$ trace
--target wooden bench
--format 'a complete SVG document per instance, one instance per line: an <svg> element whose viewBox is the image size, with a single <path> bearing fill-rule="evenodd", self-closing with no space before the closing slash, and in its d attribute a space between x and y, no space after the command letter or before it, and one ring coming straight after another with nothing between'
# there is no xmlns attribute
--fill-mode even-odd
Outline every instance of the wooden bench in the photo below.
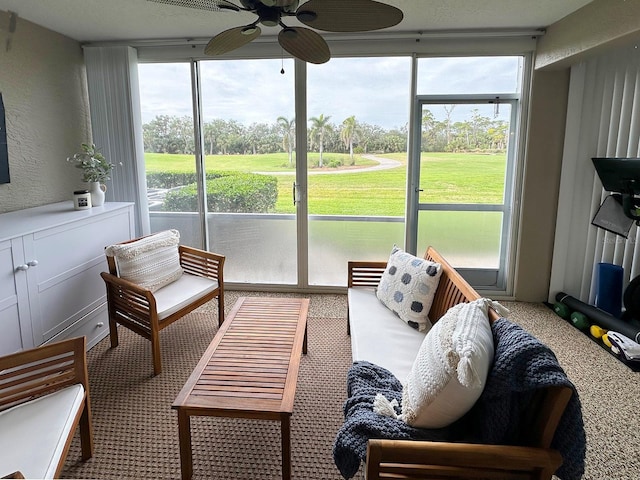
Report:
<svg viewBox="0 0 640 480"><path fill-rule="evenodd" d="M461 478L550 479L562 462L560 453L550 448L555 431L572 394L572 389L564 387L551 387L537 391L529 417L522 421L521 430L526 437L524 441L526 446L489 445L420 441L406 441L375 439L369 441L364 477L369 480L388 478L416 479L433 478ZM430 320L435 324L453 305L482 298L451 265L434 249L429 246L423 258L442 264L443 271L429 315ZM372 288L377 286L386 266L386 262L352 261L348 263L348 288ZM490 310L490 322L496 321L499 317L495 311Z"/></svg>

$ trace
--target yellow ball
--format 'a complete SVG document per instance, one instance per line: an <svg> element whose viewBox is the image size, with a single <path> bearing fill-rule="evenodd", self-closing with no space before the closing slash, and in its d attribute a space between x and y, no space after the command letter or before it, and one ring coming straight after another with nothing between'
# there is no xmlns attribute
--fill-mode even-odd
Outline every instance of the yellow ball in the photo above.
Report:
<svg viewBox="0 0 640 480"><path fill-rule="evenodd" d="M606 330L605 330L600 327L596 325L592 325L590 328L590 332L593 337L598 339L602 337L606 332Z"/></svg>

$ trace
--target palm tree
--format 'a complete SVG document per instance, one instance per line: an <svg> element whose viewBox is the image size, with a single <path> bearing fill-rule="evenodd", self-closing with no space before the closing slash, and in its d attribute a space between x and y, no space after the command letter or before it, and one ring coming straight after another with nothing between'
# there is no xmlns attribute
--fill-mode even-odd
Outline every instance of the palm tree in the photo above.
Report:
<svg viewBox="0 0 640 480"><path fill-rule="evenodd" d="M287 118L281 116L277 118L277 123L283 135L283 141L282 145L285 150L288 154L289 163L289 167L293 167L292 154L293 150L295 146L295 119L288 120Z"/></svg>
<svg viewBox="0 0 640 480"><path fill-rule="evenodd" d="M356 120L354 114L346 119L342 122L341 139L345 145L349 149L350 159L350 165L355 165L353 153L353 145L357 132L357 125Z"/></svg>
<svg viewBox="0 0 640 480"><path fill-rule="evenodd" d="M324 134L332 129L328 123L331 116L325 117L323 113L318 117L312 117L309 119L312 124L310 133L312 138L316 138L318 142L319 148L319 167L323 167L323 152Z"/></svg>

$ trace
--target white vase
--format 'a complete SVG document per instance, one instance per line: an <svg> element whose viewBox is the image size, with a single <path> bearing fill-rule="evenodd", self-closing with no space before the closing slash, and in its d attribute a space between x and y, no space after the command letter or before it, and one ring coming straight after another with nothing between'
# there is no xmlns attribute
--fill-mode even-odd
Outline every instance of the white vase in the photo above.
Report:
<svg viewBox="0 0 640 480"><path fill-rule="evenodd" d="M93 207L98 206L103 206L105 199L105 193L107 188L106 185L99 183L101 182L89 182L89 189L91 196L91 203Z"/></svg>

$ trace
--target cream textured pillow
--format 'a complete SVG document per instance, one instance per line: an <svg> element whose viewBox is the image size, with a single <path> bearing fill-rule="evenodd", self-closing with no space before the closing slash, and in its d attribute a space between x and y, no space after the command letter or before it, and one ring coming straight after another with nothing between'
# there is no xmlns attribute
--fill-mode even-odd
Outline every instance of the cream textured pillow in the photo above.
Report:
<svg viewBox="0 0 640 480"><path fill-rule="evenodd" d="M105 250L106 255L115 257L116 264L119 276L154 292L178 279L184 273L180 264L178 248L180 235L177 230L166 230L140 239L133 242L108 246Z"/></svg>
<svg viewBox="0 0 640 480"><path fill-rule="evenodd" d="M426 336L420 348L408 377L403 384L402 407L402 414L399 418L412 426L422 428L439 428L449 425L463 416L476 402L483 390L494 355L493 337L488 316L488 306L497 305L503 313L506 309L487 299L480 299L469 303L458 304L451 308L435 324Z"/></svg>
<svg viewBox="0 0 640 480"><path fill-rule="evenodd" d="M376 291L377 298L400 318L419 331L426 331L432 326L428 316L438 285L442 272L442 268L440 264L416 257L394 246Z"/></svg>

